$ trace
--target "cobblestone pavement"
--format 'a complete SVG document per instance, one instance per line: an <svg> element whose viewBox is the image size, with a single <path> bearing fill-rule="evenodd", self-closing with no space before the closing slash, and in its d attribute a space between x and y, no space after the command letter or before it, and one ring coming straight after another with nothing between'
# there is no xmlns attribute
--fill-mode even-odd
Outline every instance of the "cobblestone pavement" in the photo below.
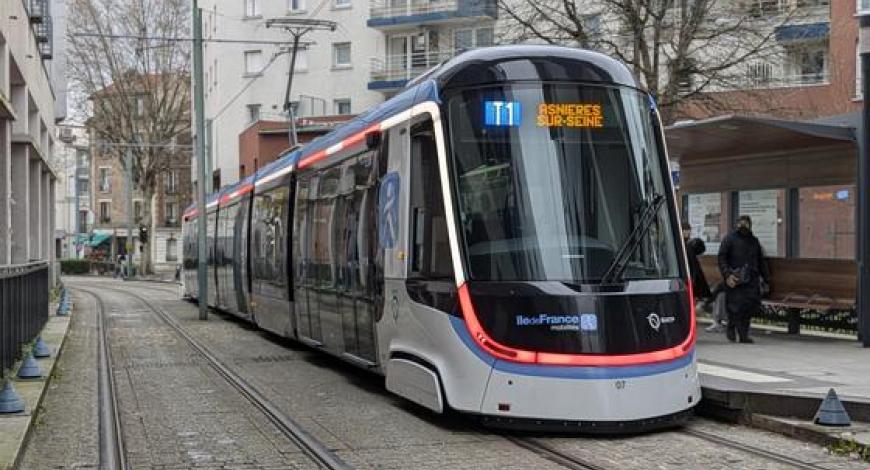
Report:
<svg viewBox="0 0 870 470"><path fill-rule="evenodd" d="M72 298L76 306L65 344L57 363L46 395L36 418L19 467L24 470L36 470L98 467L98 419L96 370L98 333L96 327L95 304L93 298L74 292Z"/></svg>
<svg viewBox="0 0 870 470"><path fill-rule="evenodd" d="M86 282L92 289L101 285L132 290L175 316L181 325L262 392L269 400L356 468L558 468L558 465L460 417L439 417L385 391L382 378L271 335L251 329L244 323L222 315L211 315L209 322L198 322L196 305L179 301L177 287L96 280ZM304 461L290 446L282 447L279 438L255 411L239 412L248 405L207 368L198 363L199 359L151 314L145 312L134 298L112 293L114 312L112 323L112 351L118 377L125 376L119 388L128 448L141 468L201 464L267 462L285 469ZM679 431L668 432L618 438L593 438L539 435L538 440L556 449L610 469L785 469L793 467L713 443ZM698 419L689 426L834 470L870 468L857 461L829 454L823 448L766 432ZM289 458L288 467L280 466L280 458ZM86 286L85 282L77 280L73 286Z"/></svg>

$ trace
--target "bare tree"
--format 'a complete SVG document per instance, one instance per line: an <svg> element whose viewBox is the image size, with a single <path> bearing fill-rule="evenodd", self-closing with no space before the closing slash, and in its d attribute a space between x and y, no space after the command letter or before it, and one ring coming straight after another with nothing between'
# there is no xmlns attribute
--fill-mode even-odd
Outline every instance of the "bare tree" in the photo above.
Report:
<svg viewBox="0 0 870 470"><path fill-rule="evenodd" d="M170 168L184 166L180 159L187 158L186 152L179 152L174 145L178 138L190 134L190 52L189 39L190 7L186 0L69 0L68 35L68 48L70 83L80 101L77 108L87 114L88 125L102 152L109 152L121 162L126 171L132 171L134 184L144 199L142 215L148 229L149 241L143 244L142 269L150 273L150 243L155 233L151 205L156 195L161 178ZM126 150L132 151L132 168L126 168Z"/></svg>
<svg viewBox="0 0 870 470"><path fill-rule="evenodd" d="M737 103L721 100L716 92L731 89L752 89L758 74L767 73L763 65L780 62L783 49L776 39L778 27L794 22L809 12L795 1L772 2L755 0L497 0L506 25L500 30L499 39L505 42L538 42L595 49L618 58L627 64L656 97L666 122L680 117L684 106L692 107L696 114L699 108L713 112L732 111ZM758 99L763 99L763 93L758 93ZM752 67L761 64L757 70Z"/></svg>

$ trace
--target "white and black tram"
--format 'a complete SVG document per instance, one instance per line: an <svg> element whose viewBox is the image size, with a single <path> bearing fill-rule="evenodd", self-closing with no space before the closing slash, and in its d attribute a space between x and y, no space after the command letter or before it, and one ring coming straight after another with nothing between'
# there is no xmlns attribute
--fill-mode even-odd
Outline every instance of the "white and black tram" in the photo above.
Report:
<svg viewBox="0 0 870 470"><path fill-rule="evenodd" d="M186 296L197 299L197 217L208 218L208 305L246 318L264 329L296 340L384 375L387 389L438 413L448 408L481 416L490 424L590 431L644 430L681 423L701 397L696 369L694 308L659 117L653 98L641 89L625 65L595 52L544 46L505 46L468 51L415 80L395 97L208 199L204 213L191 206L184 214L184 282Z"/></svg>

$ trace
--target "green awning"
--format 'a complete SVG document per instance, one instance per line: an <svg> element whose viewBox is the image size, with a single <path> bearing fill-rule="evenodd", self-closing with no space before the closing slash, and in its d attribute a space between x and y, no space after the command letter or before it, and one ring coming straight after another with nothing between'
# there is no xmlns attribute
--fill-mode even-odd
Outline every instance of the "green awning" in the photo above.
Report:
<svg viewBox="0 0 870 470"><path fill-rule="evenodd" d="M89 243L88 241L88 246L92 247L96 247L103 243L111 237L111 234L96 233L91 236Z"/></svg>

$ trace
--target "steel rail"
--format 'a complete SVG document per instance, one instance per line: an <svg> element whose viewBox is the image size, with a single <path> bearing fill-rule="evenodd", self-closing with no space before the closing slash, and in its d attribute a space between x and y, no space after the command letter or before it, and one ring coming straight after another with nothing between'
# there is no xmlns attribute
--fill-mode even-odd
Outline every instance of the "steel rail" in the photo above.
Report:
<svg viewBox="0 0 870 470"><path fill-rule="evenodd" d="M560 465L564 467L576 470L606 470L606 468L576 456L555 449L532 438L525 438L503 435L502 437L521 448L528 450L544 458Z"/></svg>
<svg viewBox="0 0 870 470"><path fill-rule="evenodd" d="M90 295L95 299L97 306L98 350L98 392L99 414L99 454L100 468L107 470L127 470L127 466L123 440L123 435L118 410L114 373L112 369L111 354L108 344L108 333L106 328L105 307L103 300L95 293L86 289L74 288Z"/></svg>
<svg viewBox="0 0 870 470"><path fill-rule="evenodd" d="M707 432L694 429L683 428L675 432L682 433L700 439L768 459L780 463L806 470L825 470L825 467L801 461L790 456L777 453L758 447L736 441L727 437Z"/></svg>
<svg viewBox="0 0 870 470"><path fill-rule="evenodd" d="M261 392L229 367L206 347L194 338L163 309L152 304L149 300L134 292L108 287L103 287L103 289L126 294L139 300L158 316L196 351L205 358L209 365L255 407L263 413L287 438L293 442L310 458L321 467L334 470L347 470L352 468L321 442L311 435L301 426L271 403Z"/></svg>

